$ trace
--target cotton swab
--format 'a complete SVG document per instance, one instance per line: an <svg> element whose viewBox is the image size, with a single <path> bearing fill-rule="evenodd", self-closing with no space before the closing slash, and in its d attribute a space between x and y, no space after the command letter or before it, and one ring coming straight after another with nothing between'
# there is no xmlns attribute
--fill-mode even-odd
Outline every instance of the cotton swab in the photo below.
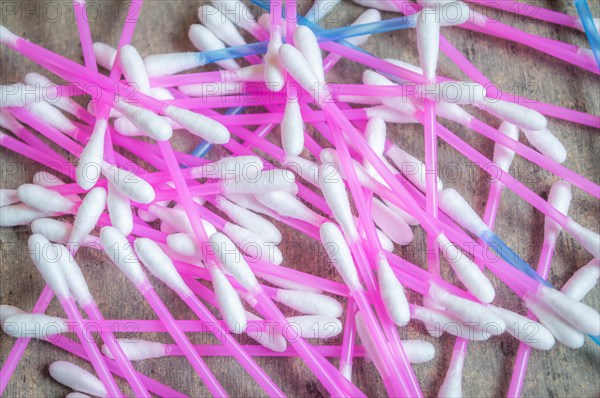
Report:
<svg viewBox="0 0 600 398"><path fill-rule="evenodd" d="M572 298L579 301L584 298L586 294L594 288L600 276L599 272L600 270L600 262L596 259L592 259L589 263L578 269L569 280L565 283L561 289L563 293Z"/></svg>
<svg viewBox="0 0 600 398"><path fill-rule="evenodd" d="M49 372L52 378L64 385L75 390L90 394L99 397L109 397L110 395L100 380L86 370L66 361L55 361L49 367Z"/></svg>
<svg viewBox="0 0 600 398"><path fill-rule="evenodd" d="M73 300L63 272L57 265L49 261L49 253L53 253L55 257L61 253L54 247L42 236L33 234L29 239L28 244L32 259L38 268L45 280L59 300L71 320L79 325L76 329L78 336L91 360L98 375L101 379L110 395L119 396L123 396L108 369L105 362L101 355L99 350L95 343L86 338L82 329L83 319Z"/></svg>

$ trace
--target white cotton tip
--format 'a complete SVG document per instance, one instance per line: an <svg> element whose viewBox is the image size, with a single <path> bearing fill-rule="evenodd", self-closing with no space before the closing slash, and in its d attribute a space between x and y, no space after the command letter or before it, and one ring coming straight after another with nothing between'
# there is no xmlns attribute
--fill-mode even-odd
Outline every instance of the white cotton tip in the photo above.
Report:
<svg viewBox="0 0 600 398"><path fill-rule="evenodd" d="M285 73L283 63L279 55L279 51L282 45L282 37L281 28L271 28L270 38L267 51L264 57L265 66L264 73L264 82L271 91L277 92L283 89L285 82Z"/></svg>
<svg viewBox="0 0 600 398"><path fill-rule="evenodd" d="M488 303L492 302L495 296L495 289L483 272L467 255L463 253L452 243L448 239L444 234L440 234L436 240L444 257L448 260L455 273L458 278L470 292L479 300L484 303Z"/></svg>
<svg viewBox="0 0 600 398"><path fill-rule="evenodd" d="M130 199L138 203L147 204L153 202L155 198L155 192L151 184L129 171L124 170L113 165L103 164L103 174L115 188Z"/></svg>
<svg viewBox="0 0 600 398"><path fill-rule="evenodd" d="M388 0L372 1L374 0L352 0L356 3L365 7L374 8L383 11L395 12L399 12L399 10L392 1Z"/></svg>
<svg viewBox="0 0 600 398"><path fill-rule="evenodd" d="M230 138L229 130L222 124L212 119L200 114L184 109L172 106L168 106L165 110L165 114L191 133L198 136L211 143L216 144L224 144L228 142Z"/></svg>
<svg viewBox="0 0 600 398"><path fill-rule="evenodd" d="M133 228L133 214L129 198L122 193L109 181L108 183L107 206L109 216L112 226L118 229L123 235L128 236L131 232Z"/></svg>
<svg viewBox="0 0 600 398"><path fill-rule="evenodd" d="M58 382L74 390L100 397L108 397L108 393L103 383L95 376L86 370L66 361L55 361L49 367L49 372L52 378Z"/></svg>
<svg viewBox="0 0 600 398"><path fill-rule="evenodd" d="M16 189L0 189L0 207L2 207L21 202L18 196L18 193Z"/></svg>
<svg viewBox="0 0 600 398"><path fill-rule="evenodd" d="M321 104L329 99L329 92L327 86L319 80L319 79L312 70L307 60L298 49L288 44L283 44L279 50L279 56L285 68L294 79L306 90L310 93L318 104Z"/></svg>
<svg viewBox="0 0 600 398"><path fill-rule="evenodd" d="M22 203L40 211L48 213L52 212L59 213L69 213L73 210L74 204L73 202L59 193L50 189L33 184L22 184L17 190L18 196Z"/></svg>
<svg viewBox="0 0 600 398"><path fill-rule="evenodd" d="M54 213L49 213L38 210L21 203L11 205L2 207L0 214L0 227L11 227L21 225L26 225L37 219L57 215Z"/></svg>
<svg viewBox="0 0 600 398"><path fill-rule="evenodd" d="M119 52L119 58L123 74L128 82L133 85L136 90L144 94L150 93L150 83L142 58L136 49L128 44L123 46L122 46Z"/></svg>
<svg viewBox="0 0 600 398"><path fill-rule="evenodd" d="M287 347L287 342L280 331L272 327L268 327L266 331L263 328L259 328L248 326L245 331L248 336L263 346L275 352L283 352ZM261 321L262 319L255 315L249 312L246 312L247 319L251 321Z"/></svg>
<svg viewBox="0 0 600 398"><path fill-rule="evenodd" d="M240 84L240 82L264 82L265 64L256 64L234 70L222 70L220 71L222 83L225 83L225 86L230 90L225 92L232 94L232 89L227 87L226 83L236 83L238 84L232 87L238 87L237 91L240 92L246 87L244 84Z"/></svg>
<svg viewBox="0 0 600 398"><path fill-rule="evenodd" d="M17 42L21 37L15 34L2 25L0 25L0 43L11 47L16 45Z"/></svg>
<svg viewBox="0 0 600 398"><path fill-rule="evenodd" d="M168 223L177 231L185 232L190 234L194 233L186 213L183 209L177 208L171 208L153 203L148 207L148 211L152 214L156 216L164 223Z"/></svg>
<svg viewBox="0 0 600 398"><path fill-rule="evenodd" d="M127 358L131 361L136 361L163 357L168 355L168 346L164 344L140 339L131 340L125 339L117 339L117 341ZM108 357L112 359L114 358L112 354L106 345L103 345L102 352Z"/></svg>
<svg viewBox="0 0 600 398"><path fill-rule="evenodd" d="M146 276L141 266L136 257L132 246L124 235L117 229L110 226L106 226L101 229L100 234L100 241L104 250L111 260L127 277L137 288L147 282Z"/></svg>
<svg viewBox="0 0 600 398"><path fill-rule="evenodd" d="M285 108L283 118L281 124L281 136L283 149L284 149L287 156L299 156L304 147L304 125L298 99L296 98L288 98Z"/></svg>
<svg viewBox="0 0 600 398"><path fill-rule="evenodd" d="M457 223L478 237L482 235L484 232L489 231L489 228L471 207L460 193L454 189L450 188L445 188L439 192L439 205L442 210Z"/></svg>
<svg viewBox="0 0 600 398"><path fill-rule="evenodd" d="M167 236L167 244L169 248L175 252L184 256L197 258L201 256L201 252L198 248L194 236L188 233L172 233Z"/></svg>
<svg viewBox="0 0 600 398"><path fill-rule="evenodd" d="M426 191L426 169L424 163L400 148L396 145L391 145L385 154L411 183L420 190L425 193ZM438 190L443 190L443 185L438 177Z"/></svg>
<svg viewBox="0 0 600 398"><path fill-rule="evenodd" d="M468 21L471 14L471 11L469 7L465 2L459 1L446 1L439 3L433 7L440 22L439 22L441 27L455 26L460 25Z"/></svg>
<svg viewBox="0 0 600 398"><path fill-rule="evenodd" d="M39 234L32 234L28 240L28 247L30 256L42 276L46 282L52 289L58 298L69 298L71 294L64 275L58 263L62 254L59 248L55 245L49 242L46 238Z"/></svg>
<svg viewBox="0 0 600 398"><path fill-rule="evenodd" d="M343 314L343 307L338 301L331 297L326 295L303 291L286 290L278 289L274 298L277 301L301 313L309 315L320 315L329 317L338 318Z"/></svg>
<svg viewBox="0 0 600 398"><path fill-rule="evenodd" d="M563 214L567 215L572 197L571 187L570 184L565 181L560 180L552 185L548 198L548 203L554 207ZM546 216L545 218L544 231L544 240L553 244L555 243L562 230L562 227L552 219Z"/></svg>
<svg viewBox="0 0 600 398"><path fill-rule="evenodd" d="M381 13L377 10L372 8L363 12L359 16L351 25L358 25L377 22L381 21ZM351 37L346 40L356 46L362 46L368 40L371 35L364 35L358 36Z"/></svg>
<svg viewBox="0 0 600 398"><path fill-rule="evenodd" d="M438 393L438 397L442 398L459 397L463 397L462 388L462 374L466 352L463 352L455 350L452 356L451 362L446 373L446 375Z"/></svg>
<svg viewBox="0 0 600 398"><path fill-rule="evenodd" d="M294 33L294 46L297 48L307 61L312 71L316 75L320 82L325 82L325 77L324 73L322 56L317 39L314 33L310 28L300 25Z"/></svg>
<svg viewBox="0 0 600 398"><path fill-rule="evenodd" d="M311 286L303 284L287 279L263 273L257 273L260 277L262 279L278 287L291 290L297 290L318 293L322 293L321 289Z"/></svg>
<svg viewBox="0 0 600 398"><path fill-rule="evenodd" d="M130 121L125 117L119 117L113 122L113 126L116 132L124 136L133 137L139 137L146 135L141 131Z"/></svg>
<svg viewBox="0 0 600 398"><path fill-rule="evenodd" d="M363 108L366 118L371 118L378 117L383 119L386 123L413 124L419 123L416 119L411 116L402 113L395 109L385 105L381 105L379 106L375 106Z"/></svg>
<svg viewBox="0 0 600 398"><path fill-rule="evenodd" d="M188 296L193 294L176 269L171 260L160 247L160 246L150 239L146 238L137 238L134 245L136 254L140 260L153 275L179 294L184 296Z"/></svg>
<svg viewBox="0 0 600 398"><path fill-rule="evenodd" d="M410 311L408 302L402 284L399 282L385 257L383 257L378 260L378 267L377 274L381 297L383 302L390 317L395 324L399 326L404 326L410 321Z"/></svg>
<svg viewBox="0 0 600 398"><path fill-rule="evenodd" d="M414 117L417 109L410 98L406 96L381 96L377 98L385 105L399 111L405 115L412 117ZM396 84L381 74L371 70L364 70L362 77L363 83L368 85L387 86L396 85ZM415 93L417 90L415 87Z"/></svg>
<svg viewBox="0 0 600 398"><path fill-rule="evenodd" d="M89 395L78 392L71 392L64 397L67 398L91 398Z"/></svg>
<svg viewBox="0 0 600 398"><path fill-rule="evenodd" d="M35 173L32 179L32 182L37 185L44 187L50 187L57 186L65 184L65 182L55 175L49 172L45 171L40 171Z"/></svg>
<svg viewBox="0 0 600 398"><path fill-rule="evenodd" d="M94 301L88 286L81 270L79 266L67 248L63 245L55 244L55 246L59 251L60 255L58 262L62 268L63 273L66 279L69 288L78 303L83 307L84 307L95 302Z"/></svg>
<svg viewBox="0 0 600 398"><path fill-rule="evenodd" d="M127 339L117 339L117 341L129 361L137 361L164 357L168 355L168 346L162 343L145 340L137 338L133 340ZM101 352L109 358L113 359L114 357L107 346L103 344Z"/></svg>
<svg viewBox="0 0 600 398"><path fill-rule="evenodd" d="M278 191L294 192L298 188L295 184L295 177L293 172L286 170L278 169L264 170L254 178L224 180L221 185L222 191L226 194L237 194L242 193L259 194L267 192Z"/></svg>
<svg viewBox="0 0 600 398"><path fill-rule="evenodd" d="M241 333L246 329L247 321L246 314L240 298L238 294L234 289L221 270L214 266L210 271L212 278L213 285L220 309L221 314L229 330L235 333Z"/></svg>
<svg viewBox="0 0 600 398"><path fill-rule="evenodd" d="M268 242L272 242L277 244L281 242L282 236L280 231L274 224L255 213L228 200L222 196L218 196L216 199L216 206L228 216L232 221L262 237Z"/></svg>
<svg viewBox="0 0 600 398"><path fill-rule="evenodd" d="M432 336L437 337L441 336L443 332L472 341L484 341L490 338L490 334L478 328L477 325L464 323L458 320L453 313L442 310L411 305L411 314L413 319L417 319L423 322L426 326L428 331Z"/></svg>
<svg viewBox="0 0 600 398"><path fill-rule="evenodd" d="M376 227L376 232L379 240L380 246L381 244L382 249L388 252L393 252L394 248L394 242L383 232L377 228Z"/></svg>
<svg viewBox="0 0 600 398"><path fill-rule="evenodd" d="M334 223L326 222L320 226L320 235L321 241L333 265L341 275L344 281L349 287L351 291L363 289L362 288L350 250L342 233Z"/></svg>
<svg viewBox="0 0 600 398"><path fill-rule="evenodd" d="M274 244L269 242L265 242L262 237L250 231L235 224L230 223L226 223L222 230L241 250L249 256L278 265L283 262L283 255L279 248Z"/></svg>
<svg viewBox="0 0 600 398"><path fill-rule="evenodd" d="M285 168L292 171L301 178L315 186L319 185L318 184L318 165L317 163L303 158L299 156L286 156L286 157L282 164Z"/></svg>
<svg viewBox="0 0 600 398"><path fill-rule="evenodd" d="M238 205L252 211L256 213L262 214L273 218L277 218L277 213L266 207L259 202L253 194L229 193L222 194L229 200Z"/></svg>
<svg viewBox="0 0 600 398"><path fill-rule="evenodd" d="M104 69L111 70L113 66L116 59L117 54L117 50L113 47L107 44L100 42L94 42L93 45L93 49L96 60L99 66L103 67Z"/></svg>
<svg viewBox="0 0 600 398"><path fill-rule="evenodd" d="M342 0L315 0L312 4L310 8L306 13L305 18L311 21L316 22L321 20L330 13L334 11L336 7L340 2Z"/></svg>
<svg viewBox="0 0 600 398"><path fill-rule="evenodd" d="M436 112L439 117L454 121L460 124L469 125L473 119L473 116L471 115L458 105L454 103L446 102L438 102L436 108Z"/></svg>
<svg viewBox="0 0 600 398"><path fill-rule="evenodd" d="M480 304L451 294L444 289L434 284L430 287L429 292L430 297L437 303L445 307L449 311L456 315L461 321L473 323L477 327L492 335L498 335L503 333L506 328L506 323L502 318L491 311L487 308Z"/></svg>
<svg viewBox="0 0 600 398"><path fill-rule="evenodd" d="M0 324L4 324L5 320L14 315L21 314L25 314L26 312L15 306L8 305L2 304L4 305L0 305Z"/></svg>
<svg viewBox="0 0 600 398"><path fill-rule="evenodd" d="M263 162L257 156L227 156L213 162L190 168L189 171L193 178L230 179L256 179L263 169Z"/></svg>
<svg viewBox="0 0 600 398"><path fill-rule="evenodd" d="M172 135L172 128L168 122L163 118L149 110L129 104L120 99L115 104L115 106L133 125L150 137L158 141L167 141Z"/></svg>
<svg viewBox="0 0 600 398"><path fill-rule="evenodd" d="M571 219L569 219L565 227L565 228L588 252L592 254L595 258L600 259L600 235L597 233L585 228Z"/></svg>
<svg viewBox="0 0 600 398"><path fill-rule="evenodd" d="M434 345L426 341L420 340L408 340L403 342L403 346L407 356L409 362L414 364L425 363L431 361L435 356L435 349Z"/></svg>
<svg viewBox="0 0 600 398"><path fill-rule="evenodd" d="M310 209L295 196L286 192L276 191L274 192L260 194L255 196L258 201L265 206L275 211L282 216L289 217L301 220L318 227L323 221L323 217L319 215Z"/></svg>
<svg viewBox="0 0 600 398"><path fill-rule="evenodd" d="M474 105L501 119L509 122L523 129L535 131L545 130L547 126L547 119L540 113L534 110L525 107L519 104L495 99L486 98L482 101Z"/></svg>
<svg viewBox="0 0 600 398"><path fill-rule="evenodd" d="M295 329L302 338L307 338L326 339L334 337L340 334L343 328L341 321L336 318L318 315L306 315L300 316L288 317L287 320L291 328ZM288 335L291 335L291 331L287 331Z"/></svg>
<svg viewBox="0 0 600 398"><path fill-rule="evenodd" d="M155 88L151 88L150 91L150 95L155 98L161 100L171 100L175 99L174 97L168 89L163 87L157 87Z"/></svg>
<svg viewBox="0 0 600 398"><path fill-rule="evenodd" d="M91 136L80 155L80 158L76 170L76 181L83 189L88 190L92 188L96 183L101 174L101 168L103 163L104 151L105 137L108 126L107 120L98 119L95 124Z"/></svg>
<svg viewBox="0 0 600 398"><path fill-rule="evenodd" d="M417 45L419 53L420 64L423 70L426 81L430 82L434 81L437 67L439 48L439 41L440 21L436 12L432 10L424 9L418 14L416 27L417 35Z"/></svg>
<svg viewBox="0 0 600 398"><path fill-rule="evenodd" d="M582 300L586 296L588 292L594 288L600 276L600 261L597 259L592 259L589 263L577 270L573 275L563 286L561 290L564 294L578 301Z"/></svg>
<svg viewBox="0 0 600 398"><path fill-rule="evenodd" d="M71 224L50 218L41 218L34 220L31 224L31 229L34 234L40 234L47 238L49 241L64 244L68 242L71 234L72 228Z"/></svg>
<svg viewBox="0 0 600 398"><path fill-rule="evenodd" d="M395 243L401 245L406 245L413 241L414 236L412 230L406 221L398 214L379 200L373 200L372 209L372 214L375 224Z"/></svg>
<svg viewBox="0 0 600 398"><path fill-rule="evenodd" d="M224 49L226 45L205 26L198 24L192 24L188 32L188 36L193 45L199 50L203 52ZM224 69L239 69L240 67L238 63L233 59L228 59L215 62Z"/></svg>
<svg viewBox="0 0 600 398"><path fill-rule="evenodd" d="M239 27L255 35L260 30L252 13L246 4L240 0L212 0L212 2L225 16Z"/></svg>
<svg viewBox="0 0 600 398"><path fill-rule="evenodd" d="M494 144L493 162L499 166L507 174L511 165L515 155L514 151L498 143ZM519 130L517 126L508 122L504 121L500 125L498 129L500 132L512 139L518 141L519 135Z"/></svg>
<svg viewBox="0 0 600 398"><path fill-rule="evenodd" d="M392 203L384 199L383 202L395 213L407 222L409 225L414 226L419 225L419 221L411 215L402 209L398 207ZM375 197L374 201L379 199L377 199Z"/></svg>
<svg viewBox="0 0 600 398"><path fill-rule="evenodd" d="M218 232L210 235L210 242L215 253L220 262L227 271L236 278L236 279L248 292L253 293L259 288L259 284L253 272L243 256L232 241L227 236Z"/></svg>
<svg viewBox="0 0 600 398"><path fill-rule="evenodd" d="M78 244L82 242L96 226L99 218L103 212L107 201L107 193L105 189L101 187L96 187L90 191L84 198L80 205L74 220L71 236L69 238L69 243Z"/></svg>
<svg viewBox="0 0 600 398"><path fill-rule="evenodd" d="M281 233L275 225L269 221L245 208L241 207L221 196L216 198L216 204L219 209L226 214L232 221L262 237L268 242L279 243L281 242Z"/></svg>
<svg viewBox="0 0 600 398"><path fill-rule="evenodd" d="M25 127L19 122L17 120L7 109L0 108L0 127L1 127L13 133L17 133L21 129Z"/></svg>
<svg viewBox="0 0 600 398"><path fill-rule="evenodd" d="M572 349L579 349L585 344L585 335L558 316L542 302L538 298L533 295L528 294L523 298L526 305L531 312L534 313L541 323L553 334L556 339L564 345Z"/></svg>
<svg viewBox="0 0 600 398"><path fill-rule="evenodd" d="M38 100L43 97L39 90L34 87L28 86L22 83L13 83L15 84L0 85L0 107L20 107L31 101Z"/></svg>
<svg viewBox="0 0 600 398"><path fill-rule="evenodd" d="M332 211L335 218L342 228L349 242L356 242L359 238L354 221L349 201L344 183L338 171L337 165L330 163L322 163L319 167L319 185L324 195L328 205Z"/></svg>
<svg viewBox="0 0 600 398"><path fill-rule="evenodd" d="M42 314L18 313L7 317L3 322L2 327L3 331L8 335L15 338L29 338L44 339L51 336L70 332L68 323L63 319Z"/></svg>
<svg viewBox="0 0 600 398"><path fill-rule="evenodd" d="M383 155L386 143L387 132L385 121L381 118L375 117L377 118L370 118L365 128L365 138L369 146L378 156L381 159L385 162ZM372 177L376 178L380 178L379 174L370 163L365 159L363 159L363 166Z"/></svg>
<svg viewBox="0 0 600 398"><path fill-rule="evenodd" d="M368 356L382 376L390 373L387 363L383 360L383 353L380 352L378 348L380 345L376 342L372 333L366 323L364 319L361 311L357 311L355 316L356 330L363 346Z"/></svg>
<svg viewBox="0 0 600 398"><path fill-rule="evenodd" d="M197 52L182 52L180 53L171 53L150 55L144 58L144 63L146 71L149 77L153 77L171 75L187 70L195 68L204 65L202 60Z"/></svg>
<svg viewBox="0 0 600 398"><path fill-rule="evenodd" d="M73 132L77 129L73 123L58 109L46 102L42 100L35 102L28 102L23 106L36 118L57 130L63 133L69 133Z"/></svg>
<svg viewBox="0 0 600 398"><path fill-rule="evenodd" d="M551 159L559 163L563 163L567 157L567 153L565 148L558 138L547 129L536 131L524 130L523 131L530 144L541 153Z"/></svg>
<svg viewBox="0 0 600 398"><path fill-rule="evenodd" d="M536 295L554 312L559 315L577 329L584 333L596 336L600 335L600 314L594 309L552 288L542 286Z"/></svg>
<svg viewBox="0 0 600 398"><path fill-rule="evenodd" d="M551 332L543 325L515 312L491 305L487 307L505 320L507 327L506 331L515 338L523 343L539 350L549 350L555 346L555 339ZM535 330L535 334L531 332Z"/></svg>
<svg viewBox="0 0 600 398"><path fill-rule="evenodd" d="M215 7L208 4L204 4L198 8L198 17L201 23L203 24L214 34L221 40L230 46L238 46L246 44L246 42L232 22Z"/></svg>

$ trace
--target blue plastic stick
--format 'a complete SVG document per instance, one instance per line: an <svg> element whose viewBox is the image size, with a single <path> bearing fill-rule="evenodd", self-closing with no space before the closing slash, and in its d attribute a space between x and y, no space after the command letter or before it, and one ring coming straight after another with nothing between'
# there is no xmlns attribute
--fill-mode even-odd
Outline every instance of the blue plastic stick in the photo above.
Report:
<svg viewBox="0 0 600 398"><path fill-rule="evenodd" d="M585 32L593 54L597 63L597 64L600 69L600 41L599 34L594 23L592 15L588 5L587 0L575 0L574 3L578 11Z"/></svg>

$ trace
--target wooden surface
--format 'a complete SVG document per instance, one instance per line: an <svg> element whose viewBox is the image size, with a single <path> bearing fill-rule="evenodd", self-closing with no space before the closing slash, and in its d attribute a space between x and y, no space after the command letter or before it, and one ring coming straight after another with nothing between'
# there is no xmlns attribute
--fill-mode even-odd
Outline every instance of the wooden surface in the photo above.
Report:
<svg viewBox="0 0 600 398"><path fill-rule="evenodd" d="M600 94L598 78L589 73L523 46L454 28L442 31L479 69L504 90L592 114L600 115ZM582 349L573 351L559 344L550 352L532 352L523 396L600 397L600 349L588 340ZM78 62L82 62L76 27L66 2L2 1L2 23L14 32ZM133 43L143 55L164 52L194 50L187 38L188 25L197 22L197 1L146 1ZM518 344L516 340L505 334L485 342L470 344L464 371L464 396L506 396ZM110 319L153 318L153 313L104 255L92 250L81 250L77 258L105 317ZM18 306L28 311L32 308L44 284L28 256L26 243L30 227L0 228L1 251L0 302ZM495 227L498 234L531 264L537 263L542 242L543 216L511 192L504 192ZM61 359L82 362L44 342L32 341L5 392L6 397L60 397L70 392L49 377L47 367L52 361ZM598 130L550 118L549 127L567 148L569 157L564 165L596 182L600 181ZM487 177L479 169L441 141L439 145L440 171L446 186L458 189L479 213L483 213L488 191ZM275 359L257 358L258 362L288 396L307 397L327 395L325 390L299 359ZM434 361L413 366L426 396L436 396L448 365L455 339L447 334L439 339L432 339L416 321L400 331L403 338L422 338L433 343L437 352ZM285 265L330 278L337 278L319 244L283 226L284 240L281 247L286 257ZM206 396L207 392L186 361L180 358L165 358L135 364L138 370L191 396ZM207 362L230 395L242 397L265 395L235 361L229 358L206 358ZM126 13L126 2L92 2L100 12L90 23L94 40L116 45ZM381 34L370 39L365 47L378 56L417 62L414 30ZM559 286L592 257L564 233L559 239L550 277L552 283ZM587 45L583 33L524 18L492 11L492 16L528 31L579 45ZM40 166L1 148L2 188L15 188L31 179ZM556 177L517 156L510 172L545 198ZM575 188L570 215L583 225L598 232L600 209L597 200ZM0 51L0 83L17 82L29 71L42 69L3 47ZM355 382L369 397L384 396L385 392L372 364L357 358L354 369ZM423 158L422 127L390 125L388 129L396 142L418 157ZM326 21L326 27L348 25L364 8L345 0ZM395 251L414 263L425 264L425 234L416 227L414 243ZM342 60L327 79L338 82L359 82L363 66ZM491 157L493 144L475 133L453 124L443 122L486 156ZM498 291L496 304L524 313L520 300L497 280L493 279ZM181 301L157 283L157 289L177 318L194 318ZM528 2L572 14L577 13L568 0ZM454 78L465 78L445 56L441 56L439 73ZM191 150L199 140L187 134L176 134L174 142L180 150ZM0 357L5 360L15 341L2 334L0 338ZM596 309L600 308L600 295L597 287L584 301ZM496 119L470 109L493 126L499 124ZM53 315L64 314L54 301L47 312ZM201 343L214 341L206 336L190 335L193 341ZM170 341L166 335L143 336L150 340ZM594 15L600 15L598 1L591 0ZM142 337L141 333L123 333L128 337ZM446 277L452 278L447 265L443 264ZM413 295L410 300L420 303L421 299ZM341 337L327 343L340 344ZM278 131L271 138L279 143ZM300 2L304 12L309 2Z"/></svg>

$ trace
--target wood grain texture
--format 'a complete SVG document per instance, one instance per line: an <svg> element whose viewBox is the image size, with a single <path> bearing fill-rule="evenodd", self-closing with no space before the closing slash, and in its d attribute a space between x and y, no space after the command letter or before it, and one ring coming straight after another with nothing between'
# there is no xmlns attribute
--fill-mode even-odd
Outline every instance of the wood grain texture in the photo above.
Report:
<svg viewBox="0 0 600 398"><path fill-rule="evenodd" d="M445 28L442 33L485 74L503 90L596 115L600 114L600 85L596 76L524 46L455 28ZM571 350L559 345L549 352L533 352L522 396L600 397L600 349L588 340L581 350ZM0 16L3 24L16 33L82 64L76 26L67 1L1 1ZM197 22L196 11L199 1L147 1L143 9L133 42L144 56L155 53L194 50L186 35L189 25ZM44 285L28 256L26 242L31 231L28 227L0 229L0 302L31 310ZM152 311L130 287L129 283L100 252L84 249L77 258L106 319L154 318ZM471 343L464 368L464 396L506 396L518 343L505 334L484 343ZM70 392L49 377L48 366L53 360L66 359L91 369L87 364L43 342L33 341L29 346L4 395L8 397L60 397ZM496 224L497 233L528 262L536 264L541 250L544 217L513 193L506 191L503 195ZM598 130L550 118L549 127L565 145L570 156L564 165L596 182L600 182ZM479 213L483 213L488 191L488 179L480 169L444 143L439 142L440 174L446 186L458 189ZM275 359L257 358L258 362L287 395L295 397L327 396L325 390L299 359ZM436 359L414 367L426 396L436 396L448 365L455 339L447 334L439 339L431 339L420 324L413 323L400 331L402 338L422 338L433 343L437 351ZM281 225L284 236L282 246L287 266L331 278L337 278L320 245ZM191 396L207 396L207 391L186 361L179 357L146 361L135 365L138 370ZM89 1L93 39L115 45L126 17L127 1ZM232 397L264 396L260 389L235 361L229 358L206 358L208 364ZM564 233L559 239L550 277L551 283L560 286L592 257L569 236ZM381 34L370 39L364 48L381 57L392 57L418 63L414 30ZM527 31L587 47L583 33L526 18L487 9L496 18ZM1 188L15 188L31 179L40 166L1 147ZM517 156L510 172L545 199L557 177ZM3 46L0 50L0 83L17 82L28 72L44 70ZM575 188L570 215L583 225L596 231L600 230L600 207L597 200ZM421 126L388 125L391 138L416 156L423 158L423 135ZM372 364L357 358L354 370L355 383L370 397L385 396L385 391ZM324 23L327 28L346 25L355 19L364 8L344 0ZM333 82L358 83L364 67L343 59L327 78ZM411 262L424 265L426 235L416 227L414 243L395 251ZM460 126L444 123L489 158L492 153L492 142ZM497 304L524 313L522 302L496 279L492 278L498 292ZM156 283L158 291L177 318L195 318L178 298ZM543 0L528 3L575 15L576 11L569 0ZM445 56L441 56L439 73L458 79L466 78ZM191 150L199 139L179 132L172 141L179 150ZM4 362L15 341L2 334L0 338L0 357ZM600 308L600 295L597 287L584 301L596 309ZM195 343L214 343L213 337L189 335ZM500 123L495 118L470 109L492 126ZM142 335L147 339L171 342L167 335ZM54 301L47 312L53 315L64 314ZM591 0L593 15L600 15L600 3ZM119 333L120 337L143 337L138 333ZM447 264L443 264L445 276L453 280ZM304 12L311 2L301 1L300 6ZM279 134L276 130L271 139L279 144ZM223 151L215 149L213 156L220 157ZM328 343L339 344L342 339L336 338ZM325 141L314 133L318 142L325 145ZM412 300L418 303L421 299L412 295Z"/></svg>

